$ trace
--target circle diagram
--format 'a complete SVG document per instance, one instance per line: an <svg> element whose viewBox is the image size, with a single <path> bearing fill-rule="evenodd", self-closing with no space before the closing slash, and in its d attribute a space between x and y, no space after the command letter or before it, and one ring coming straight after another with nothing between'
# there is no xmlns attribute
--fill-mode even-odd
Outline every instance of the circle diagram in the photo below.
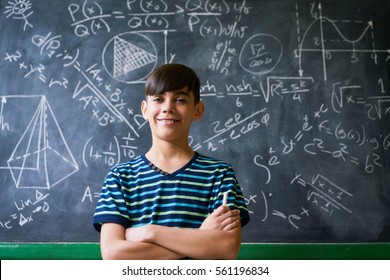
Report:
<svg viewBox="0 0 390 280"><path fill-rule="evenodd" d="M120 34L112 38L106 45L103 52L103 65L107 73L113 78L118 81L126 83L135 83L144 80L157 64L157 51L155 46L151 40L143 34L137 33L129 33Z"/></svg>
<svg viewBox="0 0 390 280"><path fill-rule="evenodd" d="M280 60L283 52L283 48L279 40L275 37L271 35L267 34L256 34L249 38L245 43L240 53L239 60L240 66L245 70L250 73L255 74L266 74L272 71L276 67Z"/></svg>

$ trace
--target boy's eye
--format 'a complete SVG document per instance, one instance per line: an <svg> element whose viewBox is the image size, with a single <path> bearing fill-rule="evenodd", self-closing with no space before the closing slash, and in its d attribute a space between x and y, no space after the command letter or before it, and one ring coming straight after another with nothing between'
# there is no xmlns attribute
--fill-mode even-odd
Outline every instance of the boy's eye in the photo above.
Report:
<svg viewBox="0 0 390 280"><path fill-rule="evenodd" d="M184 103L187 101L184 99L180 98L176 100L178 103Z"/></svg>
<svg viewBox="0 0 390 280"><path fill-rule="evenodd" d="M163 99L160 97L156 97L152 99L154 100L152 101L157 102L162 102Z"/></svg>

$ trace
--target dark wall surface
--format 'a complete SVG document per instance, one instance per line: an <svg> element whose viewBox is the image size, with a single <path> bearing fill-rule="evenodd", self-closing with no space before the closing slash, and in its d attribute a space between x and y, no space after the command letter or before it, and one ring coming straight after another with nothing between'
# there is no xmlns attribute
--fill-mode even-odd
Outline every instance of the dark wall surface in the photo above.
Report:
<svg viewBox="0 0 390 280"><path fill-rule="evenodd" d="M194 124L189 138L194 150L230 162L235 169L251 213L251 221L243 230L243 242L365 242L390 241L390 68L390 1L273 1L201 1L126 1L112 0L82 1L16 0L0 1L0 242L97 242L99 237L92 227L92 217L104 178L110 168L147 151L150 144L150 131L140 112L145 77L158 65L171 62L187 64L200 75L206 111L203 120Z"/></svg>

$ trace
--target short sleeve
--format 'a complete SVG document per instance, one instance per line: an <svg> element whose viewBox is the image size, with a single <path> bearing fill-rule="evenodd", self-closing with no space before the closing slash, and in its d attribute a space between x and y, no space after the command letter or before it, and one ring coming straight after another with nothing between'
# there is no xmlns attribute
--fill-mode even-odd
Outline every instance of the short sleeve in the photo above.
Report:
<svg viewBox="0 0 390 280"><path fill-rule="evenodd" d="M130 227L130 222L124 196L121 189L121 182L120 177L117 171L114 169L109 172L104 181L104 182L95 211L93 218L93 225L96 230L100 233L102 224L107 222L120 224L126 228Z"/></svg>
<svg viewBox="0 0 390 280"><path fill-rule="evenodd" d="M241 223L242 227L246 225L250 220L250 217L242 190L236 178L233 168L229 166L224 173L223 177L221 181L221 185L218 191L215 207L215 209L222 205L223 201L223 195L226 191L228 194L227 205L232 209L236 209L240 210Z"/></svg>

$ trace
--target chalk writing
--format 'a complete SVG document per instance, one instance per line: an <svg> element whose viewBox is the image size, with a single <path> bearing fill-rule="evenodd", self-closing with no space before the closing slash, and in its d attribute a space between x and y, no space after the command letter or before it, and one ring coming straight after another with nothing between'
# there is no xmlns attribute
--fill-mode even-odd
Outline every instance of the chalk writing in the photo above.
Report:
<svg viewBox="0 0 390 280"><path fill-rule="evenodd" d="M8 1L8 6L5 7L5 11L4 12L7 16L7 18L11 17L14 19L20 19L24 21L23 31L24 30L25 31L28 27L32 28L33 26L28 20L28 19L33 13L33 11L30 11L32 7L31 1L27 0L15 0L12 2L13 1Z"/></svg>

